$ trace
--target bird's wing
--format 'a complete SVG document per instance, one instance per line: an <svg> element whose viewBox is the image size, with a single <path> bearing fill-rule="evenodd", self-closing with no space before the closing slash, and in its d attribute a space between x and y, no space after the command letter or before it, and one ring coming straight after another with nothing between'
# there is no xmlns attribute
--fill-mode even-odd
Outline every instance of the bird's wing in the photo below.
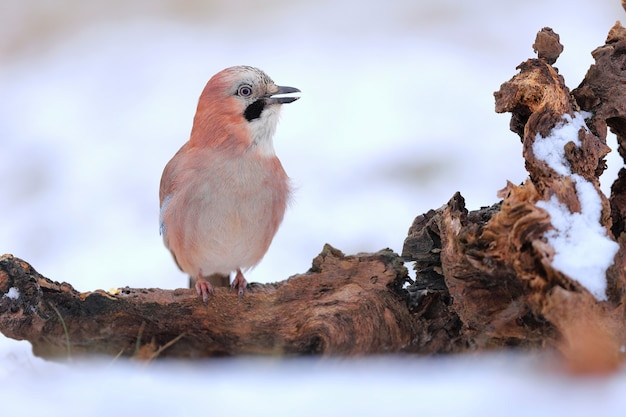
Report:
<svg viewBox="0 0 626 417"><path fill-rule="evenodd" d="M169 202L171 199L174 192L175 176L177 161L176 154L175 157L170 160L164 169L161 179L159 194L160 202L159 225L159 232L163 237L164 245L169 249L176 264L182 270L174 252L170 249L167 234L167 226L164 221L165 214L167 210Z"/></svg>
<svg viewBox="0 0 626 417"><path fill-rule="evenodd" d="M163 171L161 178L159 192L160 207L159 224L159 230L161 235L163 236L165 245L169 248L166 233L167 226L164 222L165 214L170 200L175 192L175 187L178 168L184 148L183 146L166 165Z"/></svg>
<svg viewBox="0 0 626 417"><path fill-rule="evenodd" d="M171 195L173 191L172 189L174 184L176 167L177 163L176 159L177 153L167 164L164 169L161 179L159 193L160 205L161 209L167 197Z"/></svg>

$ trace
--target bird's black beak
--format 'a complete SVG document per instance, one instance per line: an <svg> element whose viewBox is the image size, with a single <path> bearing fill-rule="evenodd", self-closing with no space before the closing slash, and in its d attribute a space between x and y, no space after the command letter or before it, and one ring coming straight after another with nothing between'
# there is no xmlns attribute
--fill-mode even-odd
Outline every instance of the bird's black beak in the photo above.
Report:
<svg viewBox="0 0 626 417"><path fill-rule="evenodd" d="M270 95L266 100L266 104L285 104L293 102L299 99L299 96L287 96L275 97L278 95L288 94L295 93L300 93L301 91L297 88L285 86L278 86L278 91Z"/></svg>

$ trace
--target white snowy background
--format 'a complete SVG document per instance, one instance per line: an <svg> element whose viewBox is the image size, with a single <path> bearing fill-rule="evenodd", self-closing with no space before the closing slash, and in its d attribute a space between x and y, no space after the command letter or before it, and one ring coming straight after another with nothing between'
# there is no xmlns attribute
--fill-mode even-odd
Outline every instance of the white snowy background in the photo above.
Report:
<svg viewBox="0 0 626 417"><path fill-rule="evenodd" d="M249 281L272 282L306 271L326 241L347 253L391 248L399 252L413 217L445 203L457 191L461 191L470 210L494 203L507 180L518 183L526 178L519 139L508 130L509 116L495 114L492 93L515 74L515 66L534 55L531 47L537 30L550 25L566 47L556 65L571 88L576 87L593 61L590 52L603 43L610 26L626 17L618 0L532 0L518 2L496 0L360 1L153 1L1 0L0 7L0 252L22 257L50 279L69 282L81 291L127 286L173 288L186 286L188 280L176 267L158 235L158 184L163 166L188 137L199 94L210 76L227 66L243 64L261 67L279 84L301 88L302 99L285 107L275 139L275 149L297 188L295 199L264 261L247 275ZM29 415L187 415L193 412L214 415L469 415L473 416L626 415L626 372L597 379L569 378L540 359L509 355L450 358L381 358L369 360L252 360L177 362L148 365L107 361L62 365L45 362L31 355L29 344L0 337L0 406L3 416L25 411ZM606 193L622 162L612 154L601 184Z"/></svg>

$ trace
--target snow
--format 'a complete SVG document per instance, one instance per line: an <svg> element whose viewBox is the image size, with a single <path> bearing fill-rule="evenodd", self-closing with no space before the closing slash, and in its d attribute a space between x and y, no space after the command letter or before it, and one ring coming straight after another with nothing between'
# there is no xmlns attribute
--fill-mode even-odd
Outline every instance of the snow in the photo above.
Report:
<svg viewBox="0 0 626 417"><path fill-rule="evenodd" d="M291 359L283 360L251 358L210 360L196 363L174 361L148 364L109 359L86 363L76 362L69 365L42 363L21 364L0 378L3 383L2 415L14 415L27 410L31 415L64 416L153 415L160 416L206 414L218 416L351 416L378 417L382 415L473 416L584 416L621 417L626 409L626 372L600 378L573 378L561 372L548 357L529 357L513 354L480 356L424 358L386 357L353 360L337 359ZM27 404L16 400L30 394Z"/></svg>
<svg viewBox="0 0 626 417"><path fill-rule="evenodd" d="M545 139L538 133L533 146L533 152L537 158L544 161L560 175L570 177L575 185L581 208L580 212L572 212L553 195L548 201L539 201L535 204L549 213L553 227L543 235L556 252L552 264L554 268L576 280L585 287L599 300L606 300L606 271L612 264L619 247L617 243L608 237L606 229L600 224L602 206L600 197L594 186L579 175L571 172L569 164L565 157L564 146L571 141L577 146L581 146L578 134L580 129L588 130L584 120L591 115L585 112L575 113L573 118L567 114L563 116L564 121L556 126Z"/></svg>
<svg viewBox="0 0 626 417"><path fill-rule="evenodd" d="M570 87L577 86L593 60L589 52L604 42L609 27L624 16L618 0L529 2L433 0L377 2L373 1L269 2L261 7L246 0L235 2L157 1L101 2L4 0L0 9L0 173L2 180L0 250L24 259L53 280L70 282L80 291L123 286L174 288L187 285L187 278L177 268L159 236L158 184L163 167L188 137L198 97L209 76L230 65L249 64L263 69L279 84L302 89L301 99L283 109L274 142L276 152L296 187L296 196L266 257L247 277L249 281L276 281L309 269L311 260L327 242L350 254L389 247L399 252L413 217L445 203L458 190L471 210L493 203L507 179L517 184L527 178L518 137L509 131L509 116L495 114L492 92L515 74L515 66L533 55L531 46L538 29L551 25L566 46L556 65ZM106 416L139 414L286 415L410 415L519 416L586 415L623 416L626 412L626 372L598 379L571 378L551 369L550 364L514 354L420 359L407 357L361 360L299 360L257 359L166 362L146 365L118 360L74 361L64 366L34 358L28 343L0 337L1 415L29 414ZM607 192L622 162L614 151L601 186Z"/></svg>
<svg viewBox="0 0 626 417"><path fill-rule="evenodd" d="M537 202L537 206L546 210L550 215L554 229L549 231L544 235L555 251L555 256L552 262L554 268L574 279L584 286L600 301L606 300L606 271L613 263L613 259L619 248L618 244L607 237L606 231L599 223L600 218L596 211L590 210L579 213L571 213L567 207L559 202L554 195L550 200ZM589 185L586 181L582 183L577 182L576 186L578 194ZM597 195L592 187L592 192Z"/></svg>
<svg viewBox="0 0 626 417"><path fill-rule="evenodd" d="M3 297L7 297L7 298L15 300L19 299L19 291L17 288L13 287L11 287L6 294L3 295Z"/></svg>
<svg viewBox="0 0 626 417"><path fill-rule="evenodd" d="M565 152L564 147L568 142L572 142L580 148L581 144L578 134L580 129L589 130L584 120L592 115L587 112L576 112L574 118L567 114L563 115L564 121L553 128L550 134L547 138L543 138L540 134L537 134L536 139L533 145L533 151L536 158L544 161L561 176L570 176L572 173L565 157Z"/></svg>

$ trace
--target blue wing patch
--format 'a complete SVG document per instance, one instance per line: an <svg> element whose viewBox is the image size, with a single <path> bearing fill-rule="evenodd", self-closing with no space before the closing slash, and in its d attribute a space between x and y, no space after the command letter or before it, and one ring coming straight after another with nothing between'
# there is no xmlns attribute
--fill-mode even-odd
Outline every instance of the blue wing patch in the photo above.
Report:
<svg viewBox="0 0 626 417"><path fill-rule="evenodd" d="M171 195L167 195L164 199L161 205L159 219L160 226L159 227L159 231L160 235L164 235L166 232L166 226L164 222L164 217L170 198L171 200Z"/></svg>

